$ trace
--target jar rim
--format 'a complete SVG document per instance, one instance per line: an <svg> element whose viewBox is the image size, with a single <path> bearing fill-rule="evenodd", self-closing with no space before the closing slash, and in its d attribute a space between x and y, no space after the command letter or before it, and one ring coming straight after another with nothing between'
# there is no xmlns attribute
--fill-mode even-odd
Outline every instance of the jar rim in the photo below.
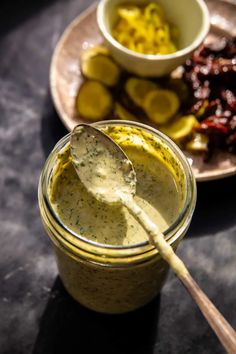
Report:
<svg viewBox="0 0 236 354"><path fill-rule="evenodd" d="M148 132L162 139L165 144L169 147L171 151L174 151L183 169L186 179L186 188L187 190L184 204L178 216L174 221L163 233L167 241L171 244L183 233L173 231L180 231L178 227L186 218L186 225L188 226L192 217L196 202L196 182L190 165L187 158L177 145L166 135L152 127L142 123L123 120L105 120L107 121L102 121L91 124L99 128L106 127L111 125L114 126L118 125L139 128ZM42 192L42 194L44 201L52 217L62 228L65 231L71 236L91 246L108 250L120 251L119 250L125 251L145 248L145 249L149 250L155 247L149 244L149 240L138 243L129 245L118 245L104 244L93 241L78 234L72 230L59 219L53 208L49 199L46 175L50 167L51 160L61 149L67 145L69 141L70 133L68 133L57 142L47 159L42 170L39 182L39 197Z"/></svg>

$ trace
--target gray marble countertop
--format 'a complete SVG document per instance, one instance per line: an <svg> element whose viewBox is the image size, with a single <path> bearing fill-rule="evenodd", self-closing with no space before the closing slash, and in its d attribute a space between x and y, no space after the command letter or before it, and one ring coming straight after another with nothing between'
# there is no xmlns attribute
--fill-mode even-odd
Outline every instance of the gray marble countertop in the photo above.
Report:
<svg viewBox="0 0 236 354"><path fill-rule="evenodd" d="M0 169L0 233L1 237L0 254L0 354L42 354L91 353L130 354L135 353L220 354L225 352L195 305L174 275L170 274L167 282L158 298L147 306L130 314L115 316L108 316L94 313L75 303L65 291L59 279L50 242L46 236L41 223L37 201L37 188L40 171L49 152L55 144L66 132L54 110L48 88L48 75L51 56L56 43L67 24L92 2L84 0L30 1L24 0L8 3L4 0L5 9L1 8L0 29ZM189 233L180 246L178 253L188 265L194 277L232 325L236 328L236 176L227 179L198 185L198 202Z"/></svg>

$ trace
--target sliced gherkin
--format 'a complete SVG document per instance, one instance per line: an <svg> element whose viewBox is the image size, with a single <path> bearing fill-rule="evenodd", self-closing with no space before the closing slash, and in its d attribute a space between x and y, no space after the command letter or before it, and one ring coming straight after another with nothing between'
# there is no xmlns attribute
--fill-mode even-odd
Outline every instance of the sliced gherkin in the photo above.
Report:
<svg viewBox="0 0 236 354"><path fill-rule="evenodd" d="M177 113L180 106L180 101L176 93L173 91L165 89L157 89L150 92L145 96L143 104L143 108L149 119L153 122L159 125L165 124Z"/></svg>
<svg viewBox="0 0 236 354"><path fill-rule="evenodd" d="M95 47L91 47L83 51L82 52L80 58L80 59L82 62L87 60L94 56L99 55L97 54L107 55L105 56L110 56L111 54L108 48L104 46L93 46Z"/></svg>
<svg viewBox="0 0 236 354"><path fill-rule="evenodd" d="M94 47L84 53L81 57L81 70L83 74L86 78L96 80L102 83L107 86L113 86L117 84L120 78L121 69L115 61L111 57L108 50L104 47Z"/></svg>
<svg viewBox="0 0 236 354"><path fill-rule="evenodd" d="M117 117L118 118L122 120L135 121L137 121L138 120L135 115L134 115L130 112L124 107L119 103L117 101L115 104L114 112Z"/></svg>
<svg viewBox="0 0 236 354"><path fill-rule="evenodd" d="M190 94L189 91L189 89L186 83L180 78L170 78L167 83L167 88L175 92L178 96L181 102L185 103L188 99Z"/></svg>
<svg viewBox="0 0 236 354"><path fill-rule="evenodd" d="M188 115L184 116L178 117L175 120L168 124L159 128L162 132L178 143L183 141L184 140L188 137L190 137L192 133L195 126L199 125L198 121L194 115Z"/></svg>
<svg viewBox="0 0 236 354"><path fill-rule="evenodd" d="M209 140L208 136L200 133L194 133L194 134L191 140L187 143L185 147L186 149L187 150L193 153L200 153L208 150L208 144Z"/></svg>
<svg viewBox="0 0 236 354"><path fill-rule="evenodd" d="M158 85L153 82L150 80L133 77L131 77L126 81L125 86L125 90L126 92L135 104L141 107L143 106L144 99L145 97L149 92L154 90L158 88Z"/></svg>
<svg viewBox="0 0 236 354"><path fill-rule="evenodd" d="M111 94L107 88L101 83L97 81L93 80L86 80L81 86L78 93L76 101L76 109L79 116L88 120L93 121L101 120L107 117L110 112L112 111L113 107L113 98Z"/></svg>

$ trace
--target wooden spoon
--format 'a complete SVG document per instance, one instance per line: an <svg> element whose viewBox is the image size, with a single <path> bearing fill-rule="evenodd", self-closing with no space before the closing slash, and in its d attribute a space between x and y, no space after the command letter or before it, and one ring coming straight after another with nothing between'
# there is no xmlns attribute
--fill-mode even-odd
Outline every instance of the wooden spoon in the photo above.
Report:
<svg viewBox="0 0 236 354"><path fill-rule="evenodd" d="M85 186L89 192L93 194L98 200L111 204L121 204L125 206L140 223L147 232L149 238L149 242L157 248L161 256L169 265L179 278L194 300L226 350L230 354L236 354L236 332L230 325L193 279L188 270L182 261L174 252L172 248L166 241L158 226L152 222L147 214L138 206L133 198L136 190L136 175L132 164L121 148L109 137L99 130L89 125L81 124L74 128L71 135L71 150L72 160L76 171L81 181Z"/></svg>

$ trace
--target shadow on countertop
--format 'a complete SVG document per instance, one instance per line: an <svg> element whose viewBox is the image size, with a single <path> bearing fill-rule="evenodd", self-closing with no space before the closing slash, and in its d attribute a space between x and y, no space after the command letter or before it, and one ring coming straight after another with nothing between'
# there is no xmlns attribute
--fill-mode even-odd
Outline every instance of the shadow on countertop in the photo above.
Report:
<svg viewBox="0 0 236 354"><path fill-rule="evenodd" d="M131 313L118 315L106 315L93 312L83 307L72 299L67 293L63 286L59 277L57 277L53 286L49 302L41 319L39 333L33 349L32 354L44 354L87 353L138 354L152 354L154 344L158 339L158 321L160 305L160 296L144 307Z"/></svg>
<svg viewBox="0 0 236 354"><path fill-rule="evenodd" d="M58 115L54 107L51 96L49 90L46 96L46 97L42 114L41 123L41 140L42 148L46 159L55 145L61 138L67 134L68 134L68 132L60 120Z"/></svg>
<svg viewBox="0 0 236 354"><path fill-rule="evenodd" d="M9 1L3 0L1 1L0 24L0 37L6 34L10 30L21 23L25 21L25 19L34 15L41 9L55 2L55 0L25 0Z"/></svg>
<svg viewBox="0 0 236 354"><path fill-rule="evenodd" d="M188 237L198 237L206 235L214 234L214 233L226 230L236 224L236 177L234 176L215 181L203 182L197 184L197 203L190 229L188 233Z"/></svg>

